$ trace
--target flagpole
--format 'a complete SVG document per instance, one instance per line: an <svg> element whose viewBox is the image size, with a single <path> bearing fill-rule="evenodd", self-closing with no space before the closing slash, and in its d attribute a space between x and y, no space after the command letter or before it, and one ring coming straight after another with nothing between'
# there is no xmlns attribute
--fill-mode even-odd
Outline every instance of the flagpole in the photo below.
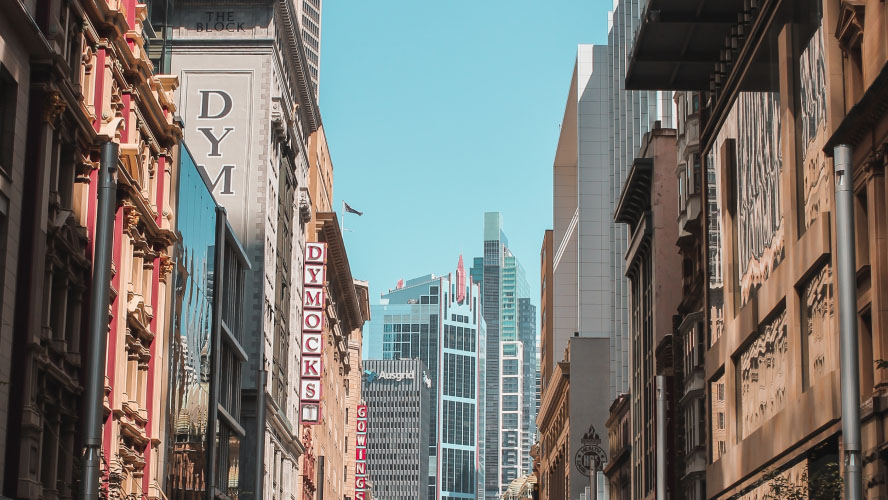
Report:
<svg viewBox="0 0 888 500"><path fill-rule="evenodd" d="M345 224L345 214L346 216L345 203L343 199L342 202L342 228L343 238L346 231Z"/></svg>

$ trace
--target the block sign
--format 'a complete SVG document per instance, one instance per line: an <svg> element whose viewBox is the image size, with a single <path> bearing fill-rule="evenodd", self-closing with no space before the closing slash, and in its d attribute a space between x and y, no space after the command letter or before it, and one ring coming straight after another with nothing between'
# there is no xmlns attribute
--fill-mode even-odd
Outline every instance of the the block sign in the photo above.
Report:
<svg viewBox="0 0 888 500"><path fill-rule="evenodd" d="M356 424L357 428L355 454L356 454L355 475L355 500L366 500L366 490L367 484L366 469L367 447L367 424L368 410L366 405L361 404L357 406L357 417Z"/></svg>
<svg viewBox="0 0 888 500"><path fill-rule="evenodd" d="M320 404L321 394L322 355L324 314L327 247L325 243L307 243L305 250L302 332L301 392L300 413L302 423L309 425L320 423L321 417Z"/></svg>

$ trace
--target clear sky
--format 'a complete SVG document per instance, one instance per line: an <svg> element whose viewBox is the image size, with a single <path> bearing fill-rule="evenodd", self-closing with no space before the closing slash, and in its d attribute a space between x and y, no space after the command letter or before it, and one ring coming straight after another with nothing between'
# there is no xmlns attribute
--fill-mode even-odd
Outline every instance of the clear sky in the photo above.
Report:
<svg viewBox="0 0 888 500"><path fill-rule="evenodd" d="M372 304L398 281L430 273L442 275L455 269L461 253L467 266L482 252L484 211L501 211L510 246L526 269L533 304L539 305L539 255L544 230L552 227L552 164L578 43L606 43L608 14L613 0L555 0L530 2L522 0L386 0L380 1L326 0L323 5L320 89L320 105L334 167L334 193L337 212L343 199L365 215L345 217L346 240L353 276L370 282Z"/></svg>

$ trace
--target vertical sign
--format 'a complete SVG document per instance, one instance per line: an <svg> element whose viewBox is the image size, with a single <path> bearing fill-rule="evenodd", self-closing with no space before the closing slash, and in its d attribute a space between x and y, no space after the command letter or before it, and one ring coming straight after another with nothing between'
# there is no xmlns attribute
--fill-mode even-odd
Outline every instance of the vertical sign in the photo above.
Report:
<svg viewBox="0 0 888 500"><path fill-rule="evenodd" d="M366 469L367 447L367 422L368 412L367 405L363 404L357 405L356 438L356 446L355 451L356 455L355 476L355 500L366 500L366 490L367 484Z"/></svg>
<svg viewBox="0 0 888 500"><path fill-rule="evenodd" d="M303 424L312 425L320 423L321 417L320 405L321 393L322 356L322 344L325 292L327 247L325 243L307 243L305 248L303 294L301 382L300 418Z"/></svg>

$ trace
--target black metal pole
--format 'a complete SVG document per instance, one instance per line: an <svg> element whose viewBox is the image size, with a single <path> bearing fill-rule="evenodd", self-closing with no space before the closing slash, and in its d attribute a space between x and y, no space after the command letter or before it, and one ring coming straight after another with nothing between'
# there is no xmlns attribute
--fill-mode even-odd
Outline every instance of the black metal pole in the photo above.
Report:
<svg viewBox="0 0 888 500"><path fill-rule="evenodd" d="M208 430L206 438L207 460L207 481L206 500L212 500L216 498L217 484L217 476L220 472L219 465L218 449L216 445L216 431L217 425L220 387L221 353L223 290L226 285L225 278L226 213L224 208L217 206L215 212L216 219L215 224L216 228L213 271L213 296L211 300L213 305L211 335L210 343L212 351L210 355L211 362L210 385L208 403ZM226 495L228 491L220 491Z"/></svg>
<svg viewBox="0 0 888 500"><path fill-rule="evenodd" d="M99 495L100 455L102 438L105 362L108 327L113 234L117 199L116 173L118 160L118 144L109 140L102 145L98 182L98 207L96 219L95 245L89 311L88 336L88 351L84 405L84 425L85 439L84 462L81 477L82 499L87 500L97 500Z"/></svg>

